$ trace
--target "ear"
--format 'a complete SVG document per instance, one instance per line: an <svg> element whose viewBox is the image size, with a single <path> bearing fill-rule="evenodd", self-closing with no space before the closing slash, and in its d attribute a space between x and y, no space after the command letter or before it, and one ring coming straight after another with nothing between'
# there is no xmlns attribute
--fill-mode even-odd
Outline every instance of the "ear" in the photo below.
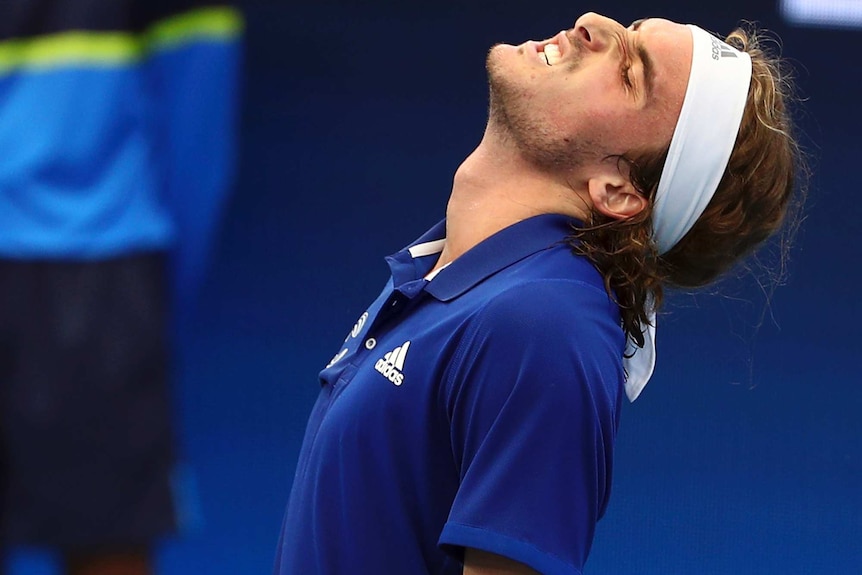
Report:
<svg viewBox="0 0 862 575"><path fill-rule="evenodd" d="M588 182L588 190L594 208L604 215L614 219L625 219L636 215L646 208L648 201L634 186L628 178L621 174L608 171L608 172L590 178Z"/></svg>

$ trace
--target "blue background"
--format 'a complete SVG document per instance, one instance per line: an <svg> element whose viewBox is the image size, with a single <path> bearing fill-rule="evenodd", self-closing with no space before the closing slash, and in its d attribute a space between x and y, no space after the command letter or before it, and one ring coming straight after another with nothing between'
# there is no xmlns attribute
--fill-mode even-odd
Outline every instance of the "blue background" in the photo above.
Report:
<svg viewBox="0 0 862 575"><path fill-rule="evenodd" d="M861 315L856 291L860 276L858 157L862 153L859 63L862 32L791 27L781 21L775 1L725 0L705 4L651 0L648 10L633 2L579 3L492 1L414 3L380 0L354 3L319 0L308 2L246 1L247 35L239 177L198 309L177 337L177 414L182 448L194 474L185 484L187 529L182 536L159 545L160 574L268 574L306 418L318 389L316 373L332 357L349 328L382 286L388 272L382 260L443 216L454 170L479 141L486 117L485 55L491 44L549 37L591 9L627 23L643 16L662 16L727 33L741 18L757 21L783 38L783 54L795 62L805 111L799 117L814 170L806 219L794 250L789 281L768 299L752 275L726 281L711 293L675 294L661 323L659 370L640 400L623 410L611 504L599 530L587 572L618 574L781 574L862 573L862 382L856 370ZM51 555L26 550L13 557L14 575L53 573Z"/></svg>

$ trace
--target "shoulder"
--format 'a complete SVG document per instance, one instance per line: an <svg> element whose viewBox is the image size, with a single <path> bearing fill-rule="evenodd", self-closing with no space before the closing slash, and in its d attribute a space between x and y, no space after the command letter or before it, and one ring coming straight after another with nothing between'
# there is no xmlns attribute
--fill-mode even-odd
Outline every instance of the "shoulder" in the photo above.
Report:
<svg viewBox="0 0 862 575"><path fill-rule="evenodd" d="M602 277L587 258L572 253L567 244L559 244L533 254L500 271L483 290L484 300L476 317L484 321L495 319L499 321L516 320L526 315L545 319L544 328L555 325L565 328L569 324L566 320L619 322L619 309L605 288Z"/></svg>
<svg viewBox="0 0 862 575"><path fill-rule="evenodd" d="M472 319L473 330L481 334L493 333L497 336L521 342L524 337L536 338L542 341L556 341L559 345L576 351L579 346L605 342L615 349L624 343L622 331L619 326L619 311L617 305L602 288L589 281L562 277L547 278L527 278L512 283L488 298L476 312ZM595 337L601 337L601 342L595 342Z"/></svg>
<svg viewBox="0 0 862 575"><path fill-rule="evenodd" d="M554 402L580 404L592 396L603 396L612 404L623 379L622 359L625 343L616 306L606 293L593 285L570 279L552 278L517 282L487 299L469 320L449 364L446 388L450 397L473 398L496 396L502 403L514 392L538 400L551 397L548 390L555 387L561 395L554 395Z"/></svg>

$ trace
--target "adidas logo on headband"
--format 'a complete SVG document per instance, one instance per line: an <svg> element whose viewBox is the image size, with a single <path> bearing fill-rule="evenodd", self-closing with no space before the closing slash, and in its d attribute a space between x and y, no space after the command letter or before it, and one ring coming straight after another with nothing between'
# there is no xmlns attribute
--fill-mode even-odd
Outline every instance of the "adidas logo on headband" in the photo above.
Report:
<svg viewBox="0 0 862 575"><path fill-rule="evenodd" d="M713 37L711 41L711 45L712 59L717 61L721 58L730 57L737 58L737 52L726 44Z"/></svg>

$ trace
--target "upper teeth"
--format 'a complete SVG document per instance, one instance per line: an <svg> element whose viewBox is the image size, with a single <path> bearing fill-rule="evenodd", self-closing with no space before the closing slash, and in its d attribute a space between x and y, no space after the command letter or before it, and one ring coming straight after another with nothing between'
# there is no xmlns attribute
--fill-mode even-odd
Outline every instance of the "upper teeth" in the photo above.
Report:
<svg viewBox="0 0 862 575"><path fill-rule="evenodd" d="M558 46L554 44L548 44L544 47L543 51L546 62L550 66L552 66L559 62L561 58L560 50Z"/></svg>

